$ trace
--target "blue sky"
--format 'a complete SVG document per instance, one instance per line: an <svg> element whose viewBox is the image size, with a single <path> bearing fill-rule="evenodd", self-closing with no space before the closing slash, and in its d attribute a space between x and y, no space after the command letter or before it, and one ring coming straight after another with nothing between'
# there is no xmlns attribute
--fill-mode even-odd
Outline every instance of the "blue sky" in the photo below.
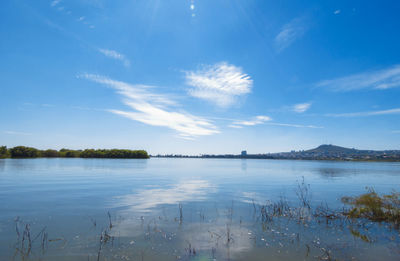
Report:
<svg viewBox="0 0 400 261"><path fill-rule="evenodd" d="M176 1L158 0L113 1L99 0L5 0L0 3L0 72L0 143L9 146L24 145L42 148L120 148L145 149L152 153L176 153L191 154L214 153L238 153L244 148L250 153L259 153L307 149L326 143L365 149L400 149L400 21L399 17L400 5L399 1L301 1L199 0Z"/></svg>

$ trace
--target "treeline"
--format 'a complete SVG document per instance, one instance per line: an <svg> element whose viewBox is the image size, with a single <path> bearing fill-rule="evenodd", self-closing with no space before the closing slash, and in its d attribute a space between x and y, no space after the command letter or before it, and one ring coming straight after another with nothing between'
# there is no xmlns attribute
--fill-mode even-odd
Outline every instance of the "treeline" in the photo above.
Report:
<svg viewBox="0 0 400 261"><path fill-rule="evenodd" d="M68 149L54 150L50 149L46 150L41 150L31 147L19 146L11 148L7 148L6 146L0 146L0 158L35 158L39 157L52 158L58 157L67 158L134 158L145 159L149 158L148 153L144 150L113 149L96 149L74 150Z"/></svg>

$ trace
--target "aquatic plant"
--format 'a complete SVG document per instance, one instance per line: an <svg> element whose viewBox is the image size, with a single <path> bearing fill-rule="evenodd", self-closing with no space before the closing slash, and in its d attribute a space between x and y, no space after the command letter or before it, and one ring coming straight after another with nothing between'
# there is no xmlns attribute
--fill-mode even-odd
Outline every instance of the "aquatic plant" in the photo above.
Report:
<svg viewBox="0 0 400 261"><path fill-rule="evenodd" d="M32 255L34 248L34 243L39 242L39 248L41 251L42 256L46 251L48 247L48 242L51 242L55 239L49 239L46 231L46 227L44 227L34 236L31 229L31 224L23 222L18 216L14 221L15 223L15 230L17 238L17 241L14 246L15 251L14 256L14 260L17 255L19 255L22 261Z"/></svg>
<svg viewBox="0 0 400 261"><path fill-rule="evenodd" d="M352 208L344 213L348 217L353 219L358 218L364 218L376 222L387 222L393 224L398 228L400 223L400 192L393 192L390 194L379 196L373 189L369 189L368 193L366 193L356 197L343 197L342 202L348 205L352 205Z"/></svg>

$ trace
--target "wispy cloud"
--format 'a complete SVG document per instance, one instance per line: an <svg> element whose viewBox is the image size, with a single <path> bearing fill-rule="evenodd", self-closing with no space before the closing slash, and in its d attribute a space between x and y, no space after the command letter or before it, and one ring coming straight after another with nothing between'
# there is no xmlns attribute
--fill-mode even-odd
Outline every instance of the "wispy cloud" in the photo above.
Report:
<svg viewBox="0 0 400 261"><path fill-rule="evenodd" d="M346 113L332 114L326 114L326 116L337 117L357 117L376 116L383 115L400 114L400 108L393 108L395 109L381 110L375 111L357 112Z"/></svg>
<svg viewBox="0 0 400 261"><path fill-rule="evenodd" d="M32 135L32 133L22 132L17 131L5 130L7 131L2 131L6 134L12 135L16 135L27 136Z"/></svg>
<svg viewBox="0 0 400 261"><path fill-rule="evenodd" d="M113 80L104 76L92 74L84 74L78 76L98 83L103 84L116 90L119 94L123 96L123 103L131 108L134 111L108 110L111 112L118 115L153 126L157 126L166 127L177 131L180 137L189 139L200 136L219 133L216 127L209 120L184 112L176 112L172 107L177 104L166 95L161 94L157 94L153 92L154 87L145 85L134 85L120 81Z"/></svg>
<svg viewBox="0 0 400 261"><path fill-rule="evenodd" d="M324 128L323 126L307 125L296 124L280 123L270 122L265 124L270 125L286 127L303 128L320 129Z"/></svg>
<svg viewBox="0 0 400 261"><path fill-rule="evenodd" d="M337 15L341 13L341 11L342 10L338 9L334 11L334 14Z"/></svg>
<svg viewBox="0 0 400 261"><path fill-rule="evenodd" d="M293 111L299 113L303 113L310 109L310 108L312 104L310 103L301 103L299 104L295 104L292 108Z"/></svg>
<svg viewBox="0 0 400 261"><path fill-rule="evenodd" d="M257 117L253 117L251 120L243 121L235 121L227 127L236 128L242 128L245 126L253 126L262 124L266 125L279 126L285 127L304 128L313 128L318 129L324 127L312 125L304 125L296 124L282 123L272 122L272 118L268 116L255 116Z"/></svg>
<svg viewBox="0 0 400 261"><path fill-rule="evenodd" d="M378 70L360 73L338 78L334 79L326 80L317 83L317 87L325 87L337 91L349 91L363 89L387 89L391 88L400 87L400 65L396 65L391 67L380 70Z"/></svg>
<svg viewBox="0 0 400 261"><path fill-rule="evenodd" d="M252 88L253 82L249 75L243 72L242 68L223 62L213 65L204 66L201 70L186 72L186 81L188 85L193 87L188 91L191 96L210 101L221 107L227 107L231 105L235 102L237 97L250 93Z"/></svg>
<svg viewBox="0 0 400 261"><path fill-rule="evenodd" d="M60 0L55 0L51 1L50 5L53 7L54 7L60 3L62 1Z"/></svg>
<svg viewBox="0 0 400 261"><path fill-rule="evenodd" d="M98 49L98 51L107 57L117 60L121 61L126 67L130 66L130 62L123 54L116 52L118 51L107 49Z"/></svg>
<svg viewBox="0 0 400 261"><path fill-rule="evenodd" d="M228 127L235 128L241 128L244 126L251 126L263 124L268 121L269 121L273 120L268 116L264 116L260 115L255 117L250 120L242 121L235 121Z"/></svg>
<svg viewBox="0 0 400 261"><path fill-rule="evenodd" d="M46 103L38 104L30 102L23 102L22 105L24 107L43 107L48 108L55 107L55 105L53 104Z"/></svg>
<svg viewBox="0 0 400 261"><path fill-rule="evenodd" d="M62 0L54 0L50 2L51 7L52 7L57 10L62 14L70 16L72 13L72 11L67 9L69 8L67 7L59 5L64 1ZM84 16L80 16L75 20L77 21L87 26L88 26L89 29L94 29L95 27L94 25L87 21L86 17ZM48 25L61 31L68 34L73 35L72 33L68 32L60 26L56 24L45 18L43 18ZM79 37L74 36L74 38L76 38L77 39Z"/></svg>
<svg viewBox="0 0 400 261"><path fill-rule="evenodd" d="M283 26L280 31L276 36L274 40L275 47L278 52L282 51L288 47L298 39L302 37L307 30L307 28L303 17L299 17L301 18L296 18L291 21Z"/></svg>

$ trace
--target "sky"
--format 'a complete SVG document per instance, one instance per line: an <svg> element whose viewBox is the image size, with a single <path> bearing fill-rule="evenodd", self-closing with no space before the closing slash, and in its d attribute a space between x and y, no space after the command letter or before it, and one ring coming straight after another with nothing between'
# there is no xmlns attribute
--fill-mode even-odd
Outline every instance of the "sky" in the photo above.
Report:
<svg viewBox="0 0 400 261"><path fill-rule="evenodd" d="M57 149L112 148L145 149L151 154L188 154L192 155L230 153L239 154L242 149L250 153L262 153L309 149L325 143L360 149L400 149L400 34L400 1L287 1L247 0L135 0L114 1L98 0L3 0L0 5L0 144L10 147L19 145Z"/></svg>

